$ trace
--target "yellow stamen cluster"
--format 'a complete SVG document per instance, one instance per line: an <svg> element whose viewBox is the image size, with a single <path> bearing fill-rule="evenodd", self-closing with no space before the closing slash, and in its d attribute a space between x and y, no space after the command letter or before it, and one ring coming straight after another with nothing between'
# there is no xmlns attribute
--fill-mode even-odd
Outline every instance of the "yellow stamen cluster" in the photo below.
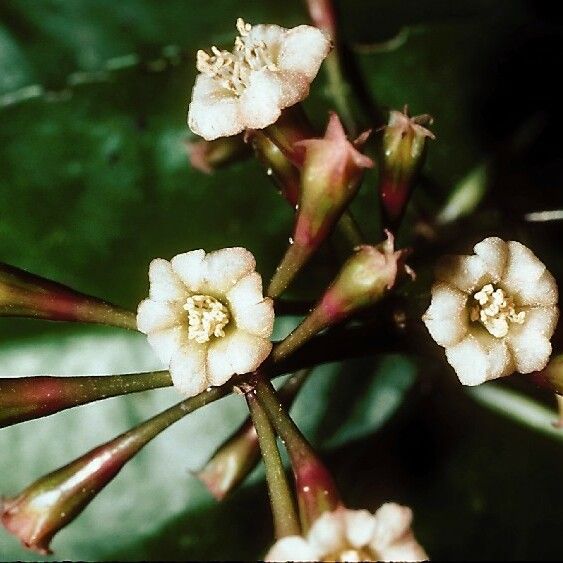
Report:
<svg viewBox="0 0 563 563"><path fill-rule="evenodd" d="M217 80L220 85L237 96L241 95L248 86L251 72L265 69L273 71L278 70L266 45L263 41L252 42L250 38L251 24L244 22L243 18L238 18L236 26L240 36L236 37L233 51L220 50L215 46L211 47L212 55L202 50L197 52L197 70Z"/></svg>
<svg viewBox="0 0 563 563"><path fill-rule="evenodd" d="M212 336L217 337L221 337L225 336L224 327L230 322L230 316L228 308L213 296L197 294L189 297L183 307L188 312L188 338L202 344L209 341Z"/></svg>
<svg viewBox="0 0 563 563"><path fill-rule="evenodd" d="M489 333L498 338L502 338L508 334L509 326L509 322L523 325L526 315L525 311L517 312L514 305L513 299L505 294L503 290L499 288L495 289L492 284L486 284L481 290L474 294L474 298L478 303L472 306L470 312L470 317L471 321L480 321L485 327Z"/></svg>

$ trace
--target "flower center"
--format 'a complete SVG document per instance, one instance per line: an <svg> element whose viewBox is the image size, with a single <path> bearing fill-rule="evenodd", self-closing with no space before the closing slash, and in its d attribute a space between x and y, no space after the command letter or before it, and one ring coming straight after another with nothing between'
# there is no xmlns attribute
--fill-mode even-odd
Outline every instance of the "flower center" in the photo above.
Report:
<svg viewBox="0 0 563 563"><path fill-rule="evenodd" d="M238 18L236 25L239 34L236 38L233 51L220 50L215 46L211 47L212 55L202 50L197 52L197 70L217 80L220 85L237 96L241 95L249 84L251 72L265 69L274 71L278 69L267 46L264 41L252 41L250 37L251 25L245 22L242 18Z"/></svg>
<svg viewBox="0 0 563 563"><path fill-rule="evenodd" d="M212 336L217 337L221 337L225 336L224 327L230 322L230 316L228 308L213 296L197 294L189 297L183 307L188 312L188 338L194 340L198 343L202 344L209 341Z"/></svg>
<svg viewBox="0 0 563 563"><path fill-rule="evenodd" d="M471 307L470 312L470 317L471 321L479 321L483 324L490 334L498 338L506 336L509 329L509 322L523 325L526 315L525 311L517 312L512 298L506 294L502 289L496 288L491 284L486 284L481 290L474 294L474 299L478 302Z"/></svg>

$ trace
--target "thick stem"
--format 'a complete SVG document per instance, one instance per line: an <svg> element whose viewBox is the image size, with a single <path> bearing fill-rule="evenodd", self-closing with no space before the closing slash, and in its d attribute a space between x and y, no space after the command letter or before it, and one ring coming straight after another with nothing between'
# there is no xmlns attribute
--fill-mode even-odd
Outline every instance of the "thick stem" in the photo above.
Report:
<svg viewBox="0 0 563 563"><path fill-rule="evenodd" d="M111 397L165 387L173 385L168 371L151 372L105 376L89 376L61 377L41 376L14 378L0 378L0 428L26 421L43 417L66 409Z"/></svg>
<svg viewBox="0 0 563 563"><path fill-rule="evenodd" d="M270 382L258 377L255 388L256 395L274 428L284 444L290 457L298 496L300 514L303 527L306 531L310 526L324 511L336 509L340 504L340 498L331 475L293 421L282 404Z"/></svg>
<svg viewBox="0 0 563 563"><path fill-rule="evenodd" d="M245 395L253 423L257 433L262 457L264 461L269 494L274 523L275 533L277 539L287 536L300 535L300 527L293 500L293 496L288 483L278 448L275 434L268 418L257 398L254 389Z"/></svg>

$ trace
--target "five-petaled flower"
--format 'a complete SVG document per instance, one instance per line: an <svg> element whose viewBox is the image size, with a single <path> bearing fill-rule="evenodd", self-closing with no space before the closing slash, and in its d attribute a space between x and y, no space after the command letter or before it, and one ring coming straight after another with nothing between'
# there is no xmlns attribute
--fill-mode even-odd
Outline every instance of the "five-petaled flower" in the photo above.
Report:
<svg viewBox="0 0 563 563"><path fill-rule="evenodd" d="M267 561L423 561L429 558L415 538L411 528L412 512L410 508L393 503L385 503L373 515L366 510L352 510L342 507L332 512L326 512L317 519L305 537L297 536L287 536L277 541L265 556Z"/></svg>
<svg viewBox="0 0 563 563"><path fill-rule="evenodd" d="M290 29L271 24L251 25L238 18L237 24L238 35L232 52L212 47L212 55L200 50L197 55L197 67L200 72L196 79L188 114L188 124L192 131L208 140L237 134L246 129L262 129L275 122L281 114L281 110L297 103L308 95L310 84L317 74L322 62L331 49L331 42L323 32L313 26L303 25Z"/></svg>
<svg viewBox="0 0 563 563"><path fill-rule="evenodd" d="M152 261L149 268L150 288L149 298L141 302L138 308L137 321L139 330L147 334L149 342L162 360L168 366L175 387L187 396L193 396L210 386L222 385L234 374L253 372L265 359L273 347L269 339L273 331L274 313L272 300L263 297L261 276L255 271L255 260L252 254L244 248L227 248L206 254L203 250L195 250L175 256L170 262L159 258Z"/></svg>
<svg viewBox="0 0 563 563"><path fill-rule="evenodd" d="M474 246L475 256L445 256L438 265L436 273L437 281L432 288L432 301L423 319L434 340L446 349L446 358L455 370L461 382L466 385L476 385L495 378L509 375L514 372L527 373L543 369L547 363L552 351L550 339L556 327L558 316L557 302L558 294L556 282L545 266L526 246L514 241L506 242L496 237L489 237Z"/></svg>

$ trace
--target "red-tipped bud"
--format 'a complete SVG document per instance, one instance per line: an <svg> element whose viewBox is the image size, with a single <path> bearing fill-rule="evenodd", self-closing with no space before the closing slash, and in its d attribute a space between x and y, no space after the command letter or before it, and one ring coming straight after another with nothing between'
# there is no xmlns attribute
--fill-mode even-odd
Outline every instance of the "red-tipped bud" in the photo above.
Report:
<svg viewBox="0 0 563 563"><path fill-rule="evenodd" d="M426 114L410 118L406 106L404 112L391 110L388 123L384 128L382 148L381 166L379 180L379 192L386 225L392 228L396 228L403 214L411 194L418 173L423 165L427 138L435 139L434 134L422 125L432 124L432 118Z"/></svg>
<svg viewBox="0 0 563 563"><path fill-rule="evenodd" d="M373 167L373 161L358 151L355 144L349 142L337 114L331 113L325 136L321 139L309 139L295 144L305 150L305 157L301 179L301 190L292 243L288 249L270 284L268 294L273 297L280 295L318 247L327 237L357 191L360 179L364 169ZM367 135L362 135L358 144L365 141Z"/></svg>
<svg viewBox="0 0 563 563"><path fill-rule="evenodd" d="M46 376L14 378L0 378L0 428L49 415L72 407L107 398L171 385L172 381L167 371L132 374L105 376L55 377Z"/></svg>
<svg viewBox="0 0 563 563"><path fill-rule="evenodd" d="M65 466L39 479L14 498L3 499L0 506L1 522L9 532L19 538L24 546L41 554L51 553L50 543L55 534L77 517L95 497L116 475L129 460L143 447L165 429L191 412L229 393L230 386L216 387L185 400L155 416L109 442L105 443Z"/></svg>
<svg viewBox="0 0 563 563"><path fill-rule="evenodd" d="M317 333L349 317L356 312L377 303L394 285L399 274L405 272L412 276L412 271L403 263L409 251L403 250L395 251L392 233L386 232L388 239L376 246L363 245L357 248L355 252L346 262L315 308L293 332L274 349L273 357L277 362L301 346Z"/></svg>
<svg viewBox="0 0 563 563"><path fill-rule="evenodd" d="M16 316L40 318L57 321L72 321L103 324L136 330L136 318L135 314L101 300L76 291L62 284L45 279L15 267L0 263L0 316Z"/></svg>
<svg viewBox="0 0 563 563"><path fill-rule="evenodd" d="M243 134L229 137L222 137L212 141L201 140L197 141L186 141L185 146L190 163L192 167L202 172L209 174L215 170L229 165L235 162L244 160L252 154L249 145L244 141Z"/></svg>
<svg viewBox="0 0 563 563"><path fill-rule="evenodd" d="M337 33L336 16L332 0L306 0L308 11L311 19L314 25L326 32L334 39Z"/></svg>

